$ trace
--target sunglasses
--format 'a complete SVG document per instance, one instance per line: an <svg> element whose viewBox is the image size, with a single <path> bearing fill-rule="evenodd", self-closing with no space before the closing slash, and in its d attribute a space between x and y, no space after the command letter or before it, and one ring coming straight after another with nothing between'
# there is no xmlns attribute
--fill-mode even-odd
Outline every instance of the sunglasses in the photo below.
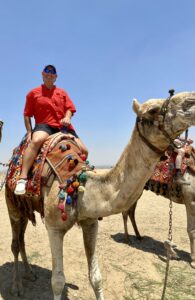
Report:
<svg viewBox="0 0 195 300"><path fill-rule="evenodd" d="M50 73L51 74L56 75L56 71L53 69L46 69L48 68L44 69L44 72L48 74Z"/></svg>

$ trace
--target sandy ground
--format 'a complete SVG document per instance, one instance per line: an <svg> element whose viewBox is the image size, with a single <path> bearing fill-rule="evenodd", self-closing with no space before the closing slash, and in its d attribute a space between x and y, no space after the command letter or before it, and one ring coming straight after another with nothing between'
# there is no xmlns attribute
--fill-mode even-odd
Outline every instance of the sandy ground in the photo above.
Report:
<svg viewBox="0 0 195 300"><path fill-rule="evenodd" d="M124 243L122 214L120 214L108 217L99 222L99 232L97 244L97 251L103 282L105 300L153 299L160 299L162 293L164 277L164 272L166 264L163 259L165 253L163 242L167 239L169 219L169 201L162 197L155 195L151 192L145 190L138 204L136 215L137 222L140 232L144 238L141 242L135 239L131 224L129 223L130 240L128 244ZM51 271L51 256L46 229L37 213L37 226L35 227L29 222L26 234L26 248L28 256L33 268L37 275L37 280L33 282L23 280L25 296L20 299L31 300L41 299L42 300L48 300L53 299L50 283ZM82 238L82 234L81 230L78 226L74 226L72 230L65 236L64 245L64 266L66 281L62 299L73 300L90 300L95 299L92 289L88 281L87 267ZM0 299L12 300L19 299L11 295L10 291L12 275L13 261L12 253L10 248L11 240L11 230L4 197L4 189L0 193L0 234L1 238L0 249ZM190 258L189 253L189 242L186 230L186 219L185 208L183 205L173 204L173 240L177 245L178 253L181 259L179 262L175 260L171 261L171 266L187 269L195 277L195 271L189 267ZM154 281L159 283L157 289L152 296L149 290L149 296L135 297L136 283L144 281ZM166 299L192 299L187 296L168 298ZM163 269L162 273L159 272L156 266ZM23 272L22 265L20 263L21 271Z"/></svg>

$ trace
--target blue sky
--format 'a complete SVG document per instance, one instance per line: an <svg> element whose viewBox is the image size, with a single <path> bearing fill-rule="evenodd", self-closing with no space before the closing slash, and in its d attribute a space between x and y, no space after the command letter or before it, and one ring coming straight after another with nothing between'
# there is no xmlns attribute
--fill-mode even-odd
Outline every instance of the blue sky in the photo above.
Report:
<svg viewBox="0 0 195 300"><path fill-rule="evenodd" d="M4 120L3 140L0 146L0 161L7 162L11 155L13 148L18 144L25 132L23 120L23 109L27 92L42 83L41 73L43 66L50 63L55 65L58 71L58 79L56 84L67 91L77 108L77 112L73 118L73 124L81 138L87 146L90 152L89 159L92 164L99 165L112 165L116 163L129 139L135 123L135 115L132 110L132 100L135 96L141 103L150 98L158 98L167 97L169 88L174 88L177 92L195 90L195 1L147 0L95 0L67 0L45 1L41 0L27 1L22 0L14 1L1 1L0 14L0 29L1 45L0 49L1 67L1 101L0 118ZM195 141L195 129L191 128L188 133Z"/></svg>

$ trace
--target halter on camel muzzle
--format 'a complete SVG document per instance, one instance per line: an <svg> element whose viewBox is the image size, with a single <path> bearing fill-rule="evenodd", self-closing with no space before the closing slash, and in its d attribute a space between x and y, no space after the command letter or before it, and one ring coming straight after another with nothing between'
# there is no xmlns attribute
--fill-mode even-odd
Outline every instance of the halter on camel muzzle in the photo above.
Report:
<svg viewBox="0 0 195 300"><path fill-rule="evenodd" d="M174 139L172 139L164 127L165 117L167 113L168 109L168 106L172 97L174 94L174 89L170 89L169 92L170 96L166 99L161 108L159 115L161 120L157 123L158 128L169 141L169 142L172 147L181 148L181 146L176 145L174 141ZM154 121L142 118L137 117L136 124L136 125L139 135L146 145L156 153L161 155L164 154L164 153L166 149L162 151L148 141L141 132L139 126L139 124L143 125L144 123L146 124L153 125L154 123ZM186 135L187 137L187 132Z"/></svg>

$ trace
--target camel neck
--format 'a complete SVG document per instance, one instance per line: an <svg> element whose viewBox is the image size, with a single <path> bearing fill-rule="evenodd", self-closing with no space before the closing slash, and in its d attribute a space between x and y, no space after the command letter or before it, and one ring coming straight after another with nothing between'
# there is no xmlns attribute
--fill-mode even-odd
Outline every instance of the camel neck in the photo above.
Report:
<svg viewBox="0 0 195 300"><path fill-rule="evenodd" d="M79 212L81 218L88 216L91 218L102 217L121 212L129 208L139 197L142 193L145 183L151 176L154 168L159 158L159 156L148 147L140 138L136 129L134 129L130 142L129 142L116 165L113 169L106 174L102 175L92 175L87 182L87 190L82 199L80 199L82 208Z"/></svg>

